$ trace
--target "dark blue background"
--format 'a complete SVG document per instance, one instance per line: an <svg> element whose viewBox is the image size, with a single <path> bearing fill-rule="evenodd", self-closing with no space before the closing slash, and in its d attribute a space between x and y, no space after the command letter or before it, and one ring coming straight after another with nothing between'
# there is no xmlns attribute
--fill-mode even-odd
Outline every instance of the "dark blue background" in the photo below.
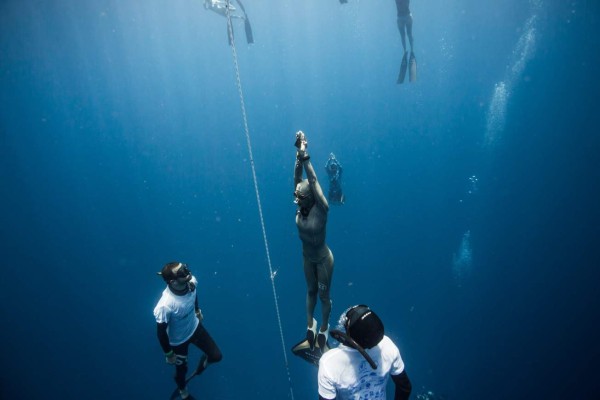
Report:
<svg viewBox="0 0 600 400"><path fill-rule="evenodd" d="M245 1L257 44L247 47L239 21L235 21L238 56L255 162L287 349L303 337L305 287L291 195L295 130L307 132L312 160L325 186L323 166L330 151L343 162L347 205L331 209L327 240L335 255L332 323L349 304L368 303L384 319L387 332L399 345L416 393L428 388L451 399L562 398L599 398L598 361L599 203L598 122L599 8L596 1L413 1L415 52L420 66L418 83L394 84L402 53L392 0L352 1L342 7L336 0ZM262 238L225 19L203 9L201 1L4 0L0 4L0 154L2 277L0 281L2 364L1 399L80 398L165 399L173 388L171 367L166 365L157 341L152 310L164 286L154 273L172 259L187 262L197 276L206 326L223 350L224 360L191 383L190 390L201 399L286 399L290 392ZM287 352L295 399L316 399L316 370ZM510 80L504 129L488 142L486 127L495 84ZM465 230L471 229L472 267L460 284L453 278L452 261ZM535 15L534 43L522 73L511 73L518 41ZM471 175L479 177L479 191L467 194Z"/></svg>

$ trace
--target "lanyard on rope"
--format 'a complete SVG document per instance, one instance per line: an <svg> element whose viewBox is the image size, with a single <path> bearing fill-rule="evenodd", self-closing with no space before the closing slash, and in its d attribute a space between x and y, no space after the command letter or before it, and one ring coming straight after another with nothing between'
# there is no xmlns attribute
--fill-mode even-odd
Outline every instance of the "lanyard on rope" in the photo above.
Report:
<svg viewBox="0 0 600 400"><path fill-rule="evenodd" d="M255 192L262 231L263 238L271 283L275 307L279 328L283 353L288 377L291 399L294 400L294 396L284 337L275 284L275 274L273 271L263 214L254 162L245 106L239 70L237 55L233 33L233 29L230 10L230 0L227 0L226 14L227 18L228 32L231 46L237 85L247 145L254 185Z"/></svg>

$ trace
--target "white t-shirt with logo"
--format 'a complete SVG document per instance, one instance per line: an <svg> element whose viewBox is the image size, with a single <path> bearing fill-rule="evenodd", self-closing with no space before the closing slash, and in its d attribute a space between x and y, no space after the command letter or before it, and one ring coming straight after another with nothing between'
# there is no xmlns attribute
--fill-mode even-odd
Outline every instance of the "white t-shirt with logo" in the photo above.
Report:
<svg viewBox="0 0 600 400"><path fill-rule="evenodd" d="M318 378L318 394L325 399L348 400L386 400L386 385L390 374L398 375L404 371L404 365L398 347L385 335L378 345L366 351L378 366L375 371L357 350L341 344L336 348L328 351L322 356L319 363Z"/></svg>
<svg viewBox="0 0 600 400"><path fill-rule="evenodd" d="M167 329L170 345L175 346L181 344L190 338L193 334L199 323L195 313L196 290L189 292L182 296L176 295L167 287L164 291L161 298L154 309L154 313L157 323L168 323ZM190 282L197 286L197 280L193 276Z"/></svg>

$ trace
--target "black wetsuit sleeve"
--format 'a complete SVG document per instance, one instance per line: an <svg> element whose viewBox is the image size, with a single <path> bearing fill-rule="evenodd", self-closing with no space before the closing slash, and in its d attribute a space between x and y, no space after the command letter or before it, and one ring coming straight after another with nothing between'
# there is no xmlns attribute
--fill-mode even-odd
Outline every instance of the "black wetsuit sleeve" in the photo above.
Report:
<svg viewBox="0 0 600 400"><path fill-rule="evenodd" d="M172 350L171 346L169 342L169 338L167 332L167 328L168 324L166 323L157 323L157 334L159 342L162 348L164 353L168 353Z"/></svg>
<svg viewBox="0 0 600 400"><path fill-rule="evenodd" d="M319 400L334 400L337 398L331 399L326 399L319 395Z"/></svg>
<svg viewBox="0 0 600 400"><path fill-rule="evenodd" d="M398 375L390 375L395 385L395 391L394 400L408 400L412 390L412 386L407 374L406 371L404 371Z"/></svg>

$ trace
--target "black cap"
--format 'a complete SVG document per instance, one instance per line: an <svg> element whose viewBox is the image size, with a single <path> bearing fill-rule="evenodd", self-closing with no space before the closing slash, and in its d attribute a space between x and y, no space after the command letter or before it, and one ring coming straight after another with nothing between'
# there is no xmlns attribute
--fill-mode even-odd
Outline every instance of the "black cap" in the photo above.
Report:
<svg viewBox="0 0 600 400"><path fill-rule="evenodd" d="M346 314L347 319L346 326L346 333L358 344L364 348L369 349L375 346L383 339L384 333L384 327L380 318L366 305L357 305L349 309Z"/></svg>

